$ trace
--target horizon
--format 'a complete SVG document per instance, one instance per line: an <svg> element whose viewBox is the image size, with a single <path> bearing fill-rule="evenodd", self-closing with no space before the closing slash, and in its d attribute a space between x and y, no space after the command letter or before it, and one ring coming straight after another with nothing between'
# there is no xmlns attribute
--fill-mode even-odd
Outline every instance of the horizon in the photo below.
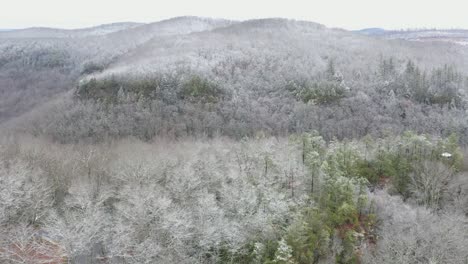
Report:
<svg viewBox="0 0 468 264"><path fill-rule="evenodd" d="M358 30L368 28L380 28L391 30L430 28L445 29L457 29L468 28L468 20L465 19L464 4L458 0L448 0L444 2L416 0L409 3L403 0L387 1L358 0L354 1L330 0L326 2L299 0L293 0L286 2L270 2L266 0L251 1L247 0L231 1L202 0L195 2L183 0L174 0L170 3L162 3L158 1L135 0L131 2L124 0L120 1L102 0L96 3L91 0L74 1L46 0L40 1L19 0L6 4L0 11L0 28L11 30L38 27L69 29L77 29L118 22L128 21L140 23L149 23L182 16L192 16L218 18L241 21L275 17L308 21L319 23L331 28L340 28L348 30Z"/></svg>
<svg viewBox="0 0 468 264"><path fill-rule="evenodd" d="M238 22L240 23L252 20L276 19L280 19L302 21L320 24L328 28L341 29L351 31L358 31L372 29L378 29L388 31L416 31L447 30L468 30L468 28L458 27L445 28L441 27L430 27L388 28L382 27L378 25L361 28L351 29L344 28L340 27L336 27L325 24L318 21L307 20L283 17L266 17L246 19L239 20L217 17L212 17L189 15L185 15L181 16L176 16L153 21L146 22L136 21L118 21L88 25L80 27L65 27L43 26L34 26L15 28L8 28L0 27L0 32L14 31L18 30L37 29L47 29L70 30L76 30L92 28L116 24L133 23L142 25L156 23L178 18L188 17L212 19L223 19Z"/></svg>

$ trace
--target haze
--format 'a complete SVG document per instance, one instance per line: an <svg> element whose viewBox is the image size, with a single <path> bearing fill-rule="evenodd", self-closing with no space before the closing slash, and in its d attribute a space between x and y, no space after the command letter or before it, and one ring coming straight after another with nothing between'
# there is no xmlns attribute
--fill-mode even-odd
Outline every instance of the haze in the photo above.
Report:
<svg viewBox="0 0 468 264"><path fill-rule="evenodd" d="M104 0L100 1L86 0L76 1L46 0L40 1L18 0L3 3L0 13L0 29L11 29L31 27L40 27L78 28L123 21L152 22L172 17L188 15L210 17L217 17L240 20L269 17L278 17L298 19L318 22L331 27L337 27L347 29L358 29L372 27L381 27L389 29L420 28L468 28L468 20L464 11L467 4L459 0L435 1L425 1L421 0L409 1L402 0L386 1L361 0L351 1L330 0L326 1L308 1L304 0L274 1L261 0L257 1L242 0L234 1L205 0L193 1L178 0L168 1L150 1L144 0L120 1Z"/></svg>

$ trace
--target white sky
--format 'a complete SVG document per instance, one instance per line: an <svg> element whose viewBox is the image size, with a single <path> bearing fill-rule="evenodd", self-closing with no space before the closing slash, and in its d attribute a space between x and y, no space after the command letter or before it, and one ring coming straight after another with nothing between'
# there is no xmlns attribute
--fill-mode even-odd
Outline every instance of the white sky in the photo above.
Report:
<svg viewBox="0 0 468 264"><path fill-rule="evenodd" d="M369 27L381 27L389 29L416 28L468 28L468 0L296 0L165 0L60 0L0 0L0 28L22 28L36 26L71 28L85 27L107 23L127 21L144 22L152 22L177 16L189 15L243 20L254 18L276 17L293 18L317 22L332 27L339 27L347 29L357 29Z"/></svg>

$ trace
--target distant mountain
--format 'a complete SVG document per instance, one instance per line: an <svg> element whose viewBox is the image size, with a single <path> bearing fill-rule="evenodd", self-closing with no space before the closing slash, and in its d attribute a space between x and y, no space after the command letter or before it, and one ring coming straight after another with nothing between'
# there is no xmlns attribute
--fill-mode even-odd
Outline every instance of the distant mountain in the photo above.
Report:
<svg viewBox="0 0 468 264"><path fill-rule="evenodd" d="M387 31L385 29L379 28L365 28L367 29L363 29L354 31L354 32L365 35L384 35Z"/></svg>
<svg viewBox="0 0 468 264"><path fill-rule="evenodd" d="M417 41L432 42L436 41L441 42L448 42L463 45L468 45L468 30L411 30L407 31L397 31L389 32L386 35L387 38L396 39L403 39L411 41Z"/></svg>
<svg viewBox="0 0 468 264"><path fill-rule="evenodd" d="M235 23L234 21L219 19L215 19L186 16L184 17L178 17L148 24L131 22L127 22L107 24L94 27L79 29L69 29L47 28L43 27L9 30L0 30L0 39L36 39L40 38L44 39L49 38L79 38L110 35L109 37L112 41L123 38L124 41L133 38L134 41L139 42L146 40L155 36L183 34L208 30L229 25Z"/></svg>
<svg viewBox="0 0 468 264"><path fill-rule="evenodd" d="M182 17L178 17L152 23L146 24L120 31L117 31L106 35L103 39L110 43L107 44L121 46L126 45L139 44L149 40L155 37L160 37L174 35L181 35L196 32L207 31L237 23L234 21L219 19L215 19L187 16Z"/></svg>
<svg viewBox="0 0 468 264"><path fill-rule="evenodd" d="M73 30L66 29L48 28L42 27L21 29L11 30L0 30L0 38L72 38L103 35L119 31L136 27L142 25L142 23L128 22L123 22L121 23L115 23L102 25L94 27L79 29L71 29Z"/></svg>
<svg viewBox="0 0 468 264"><path fill-rule="evenodd" d="M369 28L355 31L356 33L364 35L382 37L389 39L402 39L410 41L431 42L437 41L442 42L447 42L464 45L468 45L468 30L456 29L443 30L433 29L405 30L387 30L379 28Z"/></svg>
<svg viewBox="0 0 468 264"><path fill-rule="evenodd" d="M429 67L442 61L458 65L464 68L468 68L468 64L463 61L459 55L448 54L446 46L442 45L430 47L421 43L410 42L400 43L389 41L384 38L375 38L344 30L328 28L320 24L311 22L272 18L274 19L259 19L233 23L223 21L219 24L201 24L209 29L196 31L192 28L185 29L194 31L190 34L173 34L174 26L171 22L168 28L158 23L152 26L146 25L130 30L118 32L110 35L115 36L119 35L119 39L125 39L126 34L132 34L136 31L149 32L142 28L151 27L157 30L154 38L149 39L145 42L115 59L99 76L119 74L132 74L143 75L158 72L172 71L175 67L189 69L199 72L210 73L217 67L238 63L248 64L262 75L272 74L271 78L276 78L280 75L304 74L309 75L324 67L329 59L333 59L337 64L344 65L352 62L353 66L342 70L344 74L350 74L354 71L366 71L370 63L377 63L380 55L414 59ZM274 64L273 61L277 63L272 69L262 70L267 62ZM427 56L428 51L438 59L433 59ZM245 77L254 72L247 70ZM186 21L185 25L194 25ZM256 79L256 75L251 78Z"/></svg>

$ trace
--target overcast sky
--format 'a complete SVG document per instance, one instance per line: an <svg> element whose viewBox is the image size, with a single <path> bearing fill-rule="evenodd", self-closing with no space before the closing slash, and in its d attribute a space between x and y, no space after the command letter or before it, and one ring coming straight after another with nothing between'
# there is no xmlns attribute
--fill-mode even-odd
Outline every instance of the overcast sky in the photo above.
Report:
<svg viewBox="0 0 468 264"><path fill-rule="evenodd" d="M65 28L77 28L122 21L151 22L177 16L189 15L244 20L254 18L277 17L292 18L317 22L332 27L338 27L348 29L357 29L371 27L381 27L389 29L416 28L468 28L468 0L317 0L165 0L72 0L0 0L0 28L22 28L36 26L58 27Z"/></svg>

